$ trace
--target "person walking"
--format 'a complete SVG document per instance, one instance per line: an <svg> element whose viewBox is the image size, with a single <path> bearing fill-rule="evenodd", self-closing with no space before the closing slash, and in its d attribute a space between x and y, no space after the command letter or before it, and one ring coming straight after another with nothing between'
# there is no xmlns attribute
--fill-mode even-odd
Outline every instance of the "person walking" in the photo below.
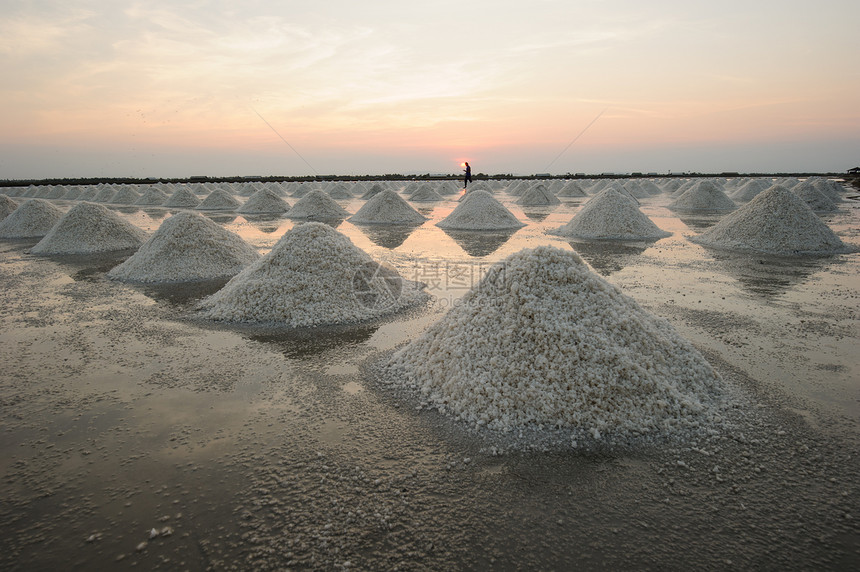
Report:
<svg viewBox="0 0 860 572"><path fill-rule="evenodd" d="M465 162L464 165L465 165L464 188L467 188L468 184L468 183L472 182L471 172L471 168L468 162Z"/></svg>

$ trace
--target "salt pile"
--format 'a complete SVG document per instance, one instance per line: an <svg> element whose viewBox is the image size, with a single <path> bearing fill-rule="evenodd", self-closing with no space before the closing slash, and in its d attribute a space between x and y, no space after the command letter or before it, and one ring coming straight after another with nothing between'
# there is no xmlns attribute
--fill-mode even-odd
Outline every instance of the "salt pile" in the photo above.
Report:
<svg viewBox="0 0 860 572"><path fill-rule="evenodd" d="M0 223L0 238L10 239L25 238L35 238L45 236L50 230L62 217L64 212L44 199L29 199L7 216Z"/></svg>
<svg viewBox="0 0 860 572"><path fill-rule="evenodd" d="M790 189L793 193L803 200L814 212L830 212L837 211L838 207L828 196L824 194L814 182L807 180L797 185Z"/></svg>
<svg viewBox="0 0 860 572"><path fill-rule="evenodd" d="M525 226L505 207L488 192L479 190L467 193L468 198L462 202L444 219L436 224L439 228L452 230L484 230L515 229Z"/></svg>
<svg viewBox="0 0 860 572"><path fill-rule="evenodd" d="M108 203L112 202L113 198L117 192L115 189L110 186L103 186L91 200L97 203Z"/></svg>
<svg viewBox="0 0 860 572"><path fill-rule="evenodd" d="M393 190L384 190L371 198L352 216L348 220L353 223L368 224L421 224L427 219L418 212Z"/></svg>
<svg viewBox="0 0 860 572"><path fill-rule="evenodd" d="M273 191L269 189L263 189L256 192L248 198L244 205L242 205L236 212L247 214L280 214L288 211L290 207L288 203Z"/></svg>
<svg viewBox="0 0 860 572"><path fill-rule="evenodd" d="M424 299L418 284L402 279L397 272L380 266L365 252L357 247L344 235L322 223L306 223L289 230L265 256L233 278L220 290L202 301L198 307L203 318L232 322L274 323L291 327L306 327L352 323L374 319L399 311Z"/></svg>
<svg viewBox="0 0 860 572"><path fill-rule="evenodd" d="M82 190L78 197L78 200L85 201L92 201L99 192L97 188L93 186L89 186L82 189Z"/></svg>
<svg viewBox="0 0 860 572"><path fill-rule="evenodd" d="M371 198L377 194L385 190L384 187L379 184L374 184L363 194L359 197L366 200Z"/></svg>
<svg viewBox="0 0 860 572"><path fill-rule="evenodd" d="M660 229L641 211L636 203L627 196L613 187L608 187L590 199L574 217L566 224L551 233L574 238L624 240L654 240L665 237L671 234Z"/></svg>
<svg viewBox="0 0 860 572"><path fill-rule="evenodd" d="M18 203L6 195L0 195L0 222L4 219L18 208Z"/></svg>
<svg viewBox="0 0 860 572"><path fill-rule="evenodd" d="M429 185L425 184L418 187L414 192L409 195L409 200L415 202L431 202L443 200L443 197Z"/></svg>
<svg viewBox="0 0 860 572"><path fill-rule="evenodd" d="M71 186L66 192L63 196L61 200L75 200L79 198L82 192L81 187L77 186Z"/></svg>
<svg viewBox="0 0 860 572"><path fill-rule="evenodd" d="M697 183L682 194L667 207L673 210L678 211L726 211L735 209L737 205L714 183L708 180L704 180Z"/></svg>
<svg viewBox="0 0 860 572"><path fill-rule="evenodd" d="M161 283L199 281L236 275L244 267L260 258L259 253L242 239L201 214L193 212L181 212L165 220L154 234L127 260L107 273L108 278L126 281L148 283Z"/></svg>
<svg viewBox="0 0 860 572"><path fill-rule="evenodd" d="M162 206L169 196L160 189L156 187L151 187L143 193L143 195L133 204L140 206Z"/></svg>
<svg viewBox="0 0 860 572"><path fill-rule="evenodd" d="M175 208L192 208L196 207L200 204L200 200L196 196L188 187L180 186L173 193L163 204L162 206Z"/></svg>
<svg viewBox="0 0 860 572"><path fill-rule="evenodd" d="M342 184L336 184L327 190L328 195L333 199L339 200L352 199L354 195Z"/></svg>
<svg viewBox="0 0 860 572"><path fill-rule="evenodd" d="M542 184L537 184L524 192L516 202L522 206L538 206L555 205L560 204L561 201L554 195Z"/></svg>
<svg viewBox="0 0 860 572"><path fill-rule="evenodd" d="M209 194L196 208L199 210L235 210L241 203L225 190L221 189L216 189Z"/></svg>
<svg viewBox="0 0 860 572"><path fill-rule="evenodd" d="M113 198L113 203L116 204L127 205L135 203L136 201L140 199L141 195L133 186L124 186L118 190L116 194Z"/></svg>
<svg viewBox="0 0 860 572"><path fill-rule="evenodd" d="M584 197L588 195L576 181L570 181L562 187L559 191L556 196L561 197Z"/></svg>
<svg viewBox="0 0 860 572"><path fill-rule="evenodd" d="M731 195L732 201L747 202L751 200L760 193L773 185L770 182L763 179L751 179L743 184L735 191Z"/></svg>
<svg viewBox="0 0 860 572"><path fill-rule="evenodd" d="M130 223L102 205L82 201L71 208L50 230L41 241L30 250L31 254L44 255L75 254L89 254L139 248L148 236L146 232Z"/></svg>
<svg viewBox="0 0 860 572"><path fill-rule="evenodd" d="M714 400L722 382L704 358L665 321L649 314L632 299L591 271L576 253L544 246L523 250L494 265L481 282L425 334L394 354L385 367L385 381L417 390L425 401L468 425L506 432L527 428L564 428L592 435L596 439L663 433L700 425L715 409Z"/></svg>
<svg viewBox="0 0 860 572"><path fill-rule="evenodd" d="M349 216L349 213L339 205L323 191L316 189L308 193L296 202L286 215L288 218L299 219L329 220L336 219L341 219Z"/></svg>
<svg viewBox="0 0 860 572"><path fill-rule="evenodd" d="M723 249L759 252L788 256L799 255L822 255L853 251L797 196L781 185L774 185L735 212L727 215L712 227L690 240L704 246Z"/></svg>

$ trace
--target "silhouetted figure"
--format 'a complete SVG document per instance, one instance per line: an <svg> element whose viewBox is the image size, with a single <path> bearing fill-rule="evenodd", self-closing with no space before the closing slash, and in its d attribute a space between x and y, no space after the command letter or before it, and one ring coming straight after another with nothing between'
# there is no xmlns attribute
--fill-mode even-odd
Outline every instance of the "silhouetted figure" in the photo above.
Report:
<svg viewBox="0 0 860 572"><path fill-rule="evenodd" d="M465 162L465 164L464 188L467 188L468 184L468 183L472 181L471 174L471 168L468 162Z"/></svg>

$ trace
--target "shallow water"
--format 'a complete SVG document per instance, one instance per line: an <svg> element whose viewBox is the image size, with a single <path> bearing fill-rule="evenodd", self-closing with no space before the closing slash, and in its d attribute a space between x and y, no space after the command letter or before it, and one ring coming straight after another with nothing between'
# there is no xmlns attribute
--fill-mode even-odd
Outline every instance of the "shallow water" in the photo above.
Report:
<svg viewBox="0 0 860 572"><path fill-rule="evenodd" d="M2 503L0 507L0 564L4 569L113 568L509 569L728 568L857 569L860 564L857 449L860 443L859 254L793 260L710 251L685 239L715 223L721 215L681 218L665 208L667 196L643 200L642 210L673 236L651 243L578 243L545 234L568 221L583 200L525 212L509 196L499 197L527 226L513 233L446 233L433 226L458 204L452 200L419 207L430 220L418 227L395 228L333 223L357 245L409 278L426 282L433 304L375 324L297 332L218 327L184 318L195 301L220 287L220 283L147 288L108 281L103 275L124 256L38 258L25 253L36 242L0 242L0 371ZM545 244L576 250L592 268L655 314L666 318L706 356L742 398L731 415L734 429L694 441L646 444L634 449L588 448L493 455L478 438L436 414L379 387L364 371L375 358L420 334L471 288L493 263L521 249ZM212 213L212 217L265 253L297 222L286 219ZM848 202L826 221L846 242L860 247L860 203ZM170 210L148 208L119 213L144 229L155 230ZM354 213L364 200L340 201Z"/></svg>

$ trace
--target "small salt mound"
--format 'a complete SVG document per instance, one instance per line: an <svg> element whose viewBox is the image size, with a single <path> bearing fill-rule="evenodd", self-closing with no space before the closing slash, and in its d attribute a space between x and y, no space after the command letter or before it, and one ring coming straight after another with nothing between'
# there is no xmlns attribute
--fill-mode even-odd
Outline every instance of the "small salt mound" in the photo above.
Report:
<svg viewBox="0 0 860 572"><path fill-rule="evenodd" d="M443 197L429 185L425 184L422 185L414 192L409 196L409 200L415 202L431 202L443 200Z"/></svg>
<svg viewBox="0 0 860 572"><path fill-rule="evenodd" d="M280 214L286 212L290 209L289 204L274 191L269 189L261 189L249 197L245 204L240 207L237 212L245 214Z"/></svg>
<svg viewBox="0 0 860 572"><path fill-rule="evenodd" d="M83 188L77 199L81 201L92 201L96 196L99 193L99 189L93 186L89 186L84 188Z"/></svg>
<svg viewBox="0 0 860 572"><path fill-rule="evenodd" d="M479 190L466 193L467 199L462 202L444 219L436 224L442 229L459 230L492 230L520 228L524 226L514 215L488 192Z"/></svg>
<svg viewBox="0 0 860 572"><path fill-rule="evenodd" d="M371 198L377 194L385 190L383 186L379 184L374 184L363 194L359 197L366 200Z"/></svg>
<svg viewBox="0 0 860 572"><path fill-rule="evenodd" d="M682 194L667 207L673 210L687 212L694 211L726 211L735 209L737 205L714 183L708 180L704 180L697 183Z"/></svg>
<svg viewBox="0 0 860 572"><path fill-rule="evenodd" d="M450 195L459 193L459 190L456 185L449 181L444 181L439 187L437 191L442 196L446 195Z"/></svg>
<svg viewBox="0 0 860 572"><path fill-rule="evenodd" d="M235 210L241 203L225 190L221 189L216 189L209 194L196 208L199 210Z"/></svg>
<svg viewBox="0 0 860 572"><path fill-rule="evenodd" d="M763 191L773 185L770 182L763 179L752 179L739 187L735 192L731 194L731 200L739 202L748 202Z"/></svg>
<svg viewBox="0 0 860 572"><path fill-rule="evenodd" d="M173 193L163 204L162 206L174 208L195 208L200 204L200 200L196 196L188 187L180 186Z"/></svg>
<svg viewBox="0 0 860 572"><path fill-rule="evenodd" d="M28 199L0 222L0 238L8 239L44 237L51 229L62 217L64 212L44 199Z"/></svg>
<svg viewBox="0 0 860 572"><path fill-rule="evenodd" d="M538 206L555 205L560 204L561 201L554 195L542 184L538 184L524 192L516 202L522 206Z"/></svg>
<svg viewBox="0 0 860 572"><path fill-rule="evenodd" d="M265 256L233 278L220 290L202 301L198 307L203 318L231 322L273 323L293 327L303 327L352 323L375 319L399 311L424 299L424 295L416 283L402 279L397 272L380 266L365 252L357 247L344 235L322 223L305 223L297 226L288 231Z"/></svg>
<svg viewBox="0 0 860 572"><path fill-rule="evenodd" d="M44 191L39 194L39 198L50 199L59 199L65 194L66 190L65 188L61 186L56 185L46 187Z"/></svg>
<svg viewBox="0 0 860 572"><path fill-rule="evenodd" d="M67 189L65 194L60 198L63 200L74 200L78 199L82 192L81 187L77 186L72 186Z"/></svg>
<svg viewBox="0 0 860 572"><path fill-rule="evenodd" d="M635 180L629 180L622 185L624 189L628 191L631 195L637 199L645 198L651 195Z"/></svg>
<svg viewBox="0 0 860 572"><path fill-rule="evenodd" d="M570 181L562 187L557 194L558 197L584 197L588 195L576 181Z"/></svg>
<svg viewBox="0 0 860 572"><path fill-rule="evenodd" d="M286 217L294 219L312 219L316 220L337 219L341 219L349 216L349 213L338 204L322 190L316 189L308 193L296 202L294 206L287 212Z"/></svg>
<svg viewBox="0 0 860 572"><path fill-rule="evenodd" d="M137 248L143 244L148 234L105 207L96 203L80 202L71 208L30 252L38 255L89 254Z"/></svg>
<svg viewBox="0 0 860 572"><path fill-rule="evenodd" d="M565 428L587 432L596 438L670 432L707 422L722 382L704 358L665 321L649 314L632 299L593 272L575 253L547 246L523 250L492 266L482 281L425 334L394 354L386 366L384 380L416 390L435 407L470 425L506 432L531 427Z"/></svg>
<svg viewBox="0 0 860 572"><path fill-rule="evenodd" d="M113 203L116 204L127 205L135 203L136 201L140 199L141 195L133 186L124 186L113 196Z"/></svg>
<svg viewBox="0 0 860 572"><path fill-rule="evenodd" d="M650 196L658 195L662 193L662 190L652 181L646 179L639 182L640 187Z"/></svg>
<svg viewBox="0 0 860 572"><path fill-rule="evenodd" d="M352 193L347 189L345 185L341 184L336 184L327 190L328 195L333 199L339 200L352 199L353 197Z"/></svg>
<svg viewBox="0 0 860 572"><path fill-rule="evenodd" d="M843 201L842 195L845 189L837 182L821 177L813 177L809 179L819 191L831 200L835 205Z"/></svg>
<svg viewBox="0 0 860 572"><path fill-rule="evenodd" d="M259 253L241 238L199 213L187 211L177 214L165 220L154 234L126 261L114 268L106 275L110 278L124 281L148 283L167 283L199 281L233 276L246 266L260 258Z"/></svg>
<svg viewBox="0 0 860 572"><path fill-rule="evenodd" d="M366 224L421 224L427 219L418 212L393 190L384 190L371 198L352 216L348 220L353 223Z"/></svg>
<svg viewBox="0 0 860 572"><path fill-rule="evenodd" d="M108 203L112 202L114 196L116 195L117 191L113 188L109 186L105 186L98 191L96 195L92 198L92 202L101 203Z"/></svg>
<svg viewBox="0 0 860 572"><path fill-rule="evenodd" d="M160 189L156 187L151 187L143 193L143 195L133 204L140 206L162 206L169 196Z"/></svg>
<svg viewBox="0 0 860 572"><path fill-rule="evenodd" d="M0 195L0 222L4 219L18 208L18 203L6 195Z"/></svg>
<svg viewBox="0 0 860 572"><path fill-rule="evenodd" d="M623 240L653 240L665 237L671 234L662 230L648 218L630 198L611 186L591 198L576 215L566 224L552 232L552 234L575 238Z"/></svg>
<svg viewBox="0 0 860 572"><path fill-rule="evenodd" d="M789 190L800 198L815 212L830 212L837 211L838 207L830 198L820 191L814 182L808 181L803 181Z"/></svg>
<svg viewBox="0 0 860 572"><path fill-rule="evenodd" d="M715 225L690 240L704 246L730 250L750 251L789 256L798 255L824 255L852 251L798 196L780 185L774 185L735 212L727 215Z"/></svg>

